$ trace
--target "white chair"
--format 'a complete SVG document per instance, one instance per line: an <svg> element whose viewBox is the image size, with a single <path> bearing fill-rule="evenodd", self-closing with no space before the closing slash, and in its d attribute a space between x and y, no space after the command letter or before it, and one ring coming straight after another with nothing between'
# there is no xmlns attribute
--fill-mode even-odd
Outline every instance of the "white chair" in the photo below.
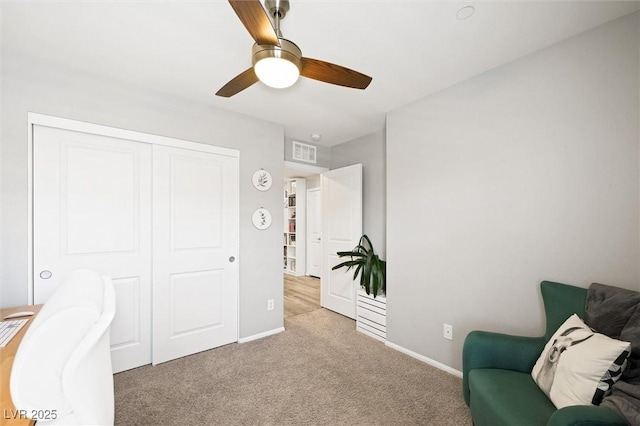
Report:
<svg viewBox="0 0 640 426"><path fill-rule="evenodd" d="M11 395L17 409L26 410L27 415L40 412L40 416L55 412L55 419L38 419L38 425L112 425L114 421L114 394L110 347L110 326L116 310L116 296L111 279L87 270L74 271L60 284L46 302L23 338L15 357L10 381Z"/></svg>

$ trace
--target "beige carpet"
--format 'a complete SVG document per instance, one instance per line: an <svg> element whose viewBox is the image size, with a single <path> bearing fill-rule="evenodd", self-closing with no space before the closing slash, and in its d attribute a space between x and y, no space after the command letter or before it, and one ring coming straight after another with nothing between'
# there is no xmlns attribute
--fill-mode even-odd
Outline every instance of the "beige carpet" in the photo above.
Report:
<svg viewBox="0 0 640 426"><path fill-rule="evenodd" d="M146 366L115 375L116 425L377 425L472 425L461 392L461 380L394 350L377 341L357 332L353 321L324 309L317 310L288 318L285 323L286 332L244 344L233 344L152 367Z"/></svg>

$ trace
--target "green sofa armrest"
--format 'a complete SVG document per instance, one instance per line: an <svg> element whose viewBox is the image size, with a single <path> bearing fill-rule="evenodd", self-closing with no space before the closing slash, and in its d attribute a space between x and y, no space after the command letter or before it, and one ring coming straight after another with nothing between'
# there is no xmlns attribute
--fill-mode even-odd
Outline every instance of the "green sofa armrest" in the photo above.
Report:
<svg viewBox="0 0 640 426"><path fill-rule="evenodd" d="M558 410L552 415L546 426L627 426L627 422L624 420L612 410L606 407L592 406L570 406Z"/></svg>
<svg viewBox="0 0 640 426"><path fill-rule="evenodd" d="M469 405L469 395L468 374L470 370L481 368L495 368L530 373L535 363L542 351L546 342L545 337L532 337L516 336L483 331L472 331L465 339L463 350L463 393L466 404Z"/></svg>

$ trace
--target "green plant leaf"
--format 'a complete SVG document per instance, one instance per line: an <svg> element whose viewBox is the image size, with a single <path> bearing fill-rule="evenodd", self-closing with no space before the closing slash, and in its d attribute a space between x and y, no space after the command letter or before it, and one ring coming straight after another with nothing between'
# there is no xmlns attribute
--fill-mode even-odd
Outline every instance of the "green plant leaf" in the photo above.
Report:
<svg viewBox="0 0 640 426"><path fill-rule="evenodd" d="M370 250L365 247L364 245L360 244L358 244L354 249L353 251L360 252L366 254L370 251Z"/></svg>
<svg viewBox="0 0 640 426"><path fill-rule="evenodd" d="M374 299L381 291L386 292L386 262L380 259L374 250L372 243L368 236L365 234L361 236L358 244L353 250L337 252L339 257L350 257L351 259L332 267L332 271L346 266L346 272L354 267L354 272L353 279L356 280L360 275L360 284L365 290L367 294L373 293Z"/></svg>
<svg viewBox="0 0 640 426"><path fill-rule="evenodd" d="M366 234L362 236L360 240L360 245L364 246L363 245L362 242L364 239L367 243L370 249L373 251L373 247L371 242L368 236Z"/></svg>
<svg viewBox="0 0 640 426"><path fill-rule="evenodd" d="M361 285L364 286L367 291L367 294L369 294L371 289L370 290L371 280L372 266L373 252L369 252L365 260L364 266L361 278Z"/></svg>
<svg viewBox="0 0 640 426"><path fill-rule="evenodd" d="M343 267L347 267L347 271L351 269L351 268L360 264L361 262L357 260L349 260L336 265L333 268L332 266L332 270L335 270Z"/></svg>
<svg viewBox="0 0 640 426"><path fill-rule="evenodd" d="M380 291L384 285L384 274L383 270L384 268L383 263L376 254L375 259L375 266L373 269L373 293L375 298Z"/></svg>
<svg viewBox="0 0 640 426"><path fill-rule="evenodd" d="M364 264L360 263L355 270L353 277L354 282L356 280L358 275L362 269Z"/></svg>
<svg viewBox="0 0 640 426"><path fill-rule="evenodd" d="M340 257L350 256L351 257L362 257L366 256L366 254L360 252L350 251L348 252L337 252L337 255Z"/></svg>

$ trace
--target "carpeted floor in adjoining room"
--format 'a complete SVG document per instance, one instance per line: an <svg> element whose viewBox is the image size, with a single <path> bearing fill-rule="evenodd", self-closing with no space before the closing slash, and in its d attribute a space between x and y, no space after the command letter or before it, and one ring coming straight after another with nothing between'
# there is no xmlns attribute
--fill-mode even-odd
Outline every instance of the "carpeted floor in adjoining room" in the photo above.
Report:
<svg viewBox="0 0 640 426"><path fill-rule="evenodd" d="M461 379L416 360L356 331L354 321L324 309L286 318L286 332L243 344L233 344L172 361L154 367L146 366L115 375L116 425L438 425L471 425L470 416L461 394Z"/></svg>

